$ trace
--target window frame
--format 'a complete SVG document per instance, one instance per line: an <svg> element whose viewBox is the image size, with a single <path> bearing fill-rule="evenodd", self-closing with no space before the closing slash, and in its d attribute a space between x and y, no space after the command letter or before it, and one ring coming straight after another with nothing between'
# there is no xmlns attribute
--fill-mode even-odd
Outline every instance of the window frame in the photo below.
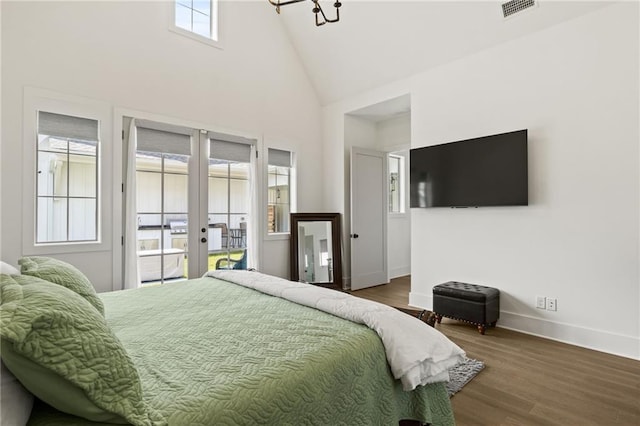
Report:
<svg viewBox="0 0 640 426"><path fill-rule="evenodd" d="M176 26L176 5L177 1L175 0L167 2L171 9L170 14L170 20L168 29L172 32L218 49L223 49L223 46L221 32L221 6L222 2L218 0L211 0L211 11L210 24L212 36L216 33L216 39L212 38L206 37L192 31ZM215 19L215 23L216 31L213 30L213 19Z"/></svg>
<svg viewBox="0 0 640 426"><path fill-rule="evenodd" d="M390 186L391 170L390 172L389 161L392 158L400 158L398 175L399 191L399 198L398 203L401 211L393 212L389 210L389 203L391 195L390 187L388 186L387 207L387 214L390 219L406 217L409 213L408 202L408 193L407 195L409 181L407 164L408 158L404 151L396 151L387 153L387 176L386 183Z"/></svg>
<svg viewBox="0 0 640 426"><path fill-rule="evenodd" d="M290 239L291 231L270 233L268 227L269 184L269 163L268 155L269 149L275 149L284 151L288 151L291 155L291 164L289 178L289 213L297 213L297 154L290 146L280 145L271 145L265 144L263 148L262 160L263 178L263 200L261 208L264 212L262 216L263 238L265 241L286 240Z"/></svg>
<svg viewBox="0 0 640 426"><path fill-rule="evenodd" d="M37 88L25 87L23 99L23 191L22 203L23 227L23 251L25 255L41 255L103 251L111 250L112 245L111 232L112 228L110 207L112 199L112 121L111 106L104 102L72 96ZM95 241L61 241L36 243L36 225L37 217L36 208L38 195L37 190L38 126L38 111L43 111L72 116L98 120L99 124L99 141L97 149L97 205L96 209L97 223Z"/></svg>

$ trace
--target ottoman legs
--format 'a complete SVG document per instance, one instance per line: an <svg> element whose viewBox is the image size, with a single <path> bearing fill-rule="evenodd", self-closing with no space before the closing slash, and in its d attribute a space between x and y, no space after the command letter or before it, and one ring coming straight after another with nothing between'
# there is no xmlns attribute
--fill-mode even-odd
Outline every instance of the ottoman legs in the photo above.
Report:
<svg viewBox="0 0 640 426"><path fill-rule="evenodd" d="M486 331L487 326L487 324L483 324L471 323L475 325L476 325L478 332L482 335L484 335ZM434 314L435 318L435 322L439 324L440 324L443 317L444 316L436 313ZM488 325L488 327L494 327L497 325L497 321L494 321L489 324ZM463 320L459 320L465 322L470 322Z"/></svg>

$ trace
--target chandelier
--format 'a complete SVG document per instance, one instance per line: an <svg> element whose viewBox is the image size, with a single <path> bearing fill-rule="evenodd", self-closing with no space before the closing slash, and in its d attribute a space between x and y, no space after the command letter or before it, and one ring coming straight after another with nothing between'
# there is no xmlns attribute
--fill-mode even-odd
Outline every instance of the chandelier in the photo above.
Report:
<svg viewBox="0 0 640 426"><path fill-rule="evenodd" d="M335 19L328 19L323 10L318 0L310 0L315 4L312 10L315 15L315 20L316 26L321 26L327 23L333 23L339 21L339 9L343 4L338 0L335 1L334 6L336 10ZM290 4L301 2L306 0L268 0L271 5L275 6L277 14L280 14L280 7Z"/></svg>

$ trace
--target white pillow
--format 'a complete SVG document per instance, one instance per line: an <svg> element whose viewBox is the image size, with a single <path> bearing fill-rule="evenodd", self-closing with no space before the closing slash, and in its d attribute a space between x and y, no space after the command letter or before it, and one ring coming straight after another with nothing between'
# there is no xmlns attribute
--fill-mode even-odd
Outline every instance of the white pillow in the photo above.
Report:
<svg viewBox="0 0 640 426"><path fill-rule="evenodd" d="M20 271L11 265L2 261L0 261L0 273L4 274L13 275L20 275Z"/></svg>
<svg viewBox="0 0 640 426"><path fill-rule="evenodd" d="M0 360L0 425L8 425L25 426L29 418L33 404L33 395L27 391L11 372L5 366Z"/></svg>

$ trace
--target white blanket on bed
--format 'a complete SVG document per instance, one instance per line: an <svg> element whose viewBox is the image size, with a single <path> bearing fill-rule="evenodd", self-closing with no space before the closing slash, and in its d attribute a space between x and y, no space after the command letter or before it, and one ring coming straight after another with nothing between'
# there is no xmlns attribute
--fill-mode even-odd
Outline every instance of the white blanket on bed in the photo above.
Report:
<svg viewBox="0 0 640 426"><path fill-rule="evenodd" d="M401 380L405 391L413 390L418 385L449 380L448 369L460 362L465 354L463 350L456 345L440 332L415 318L389 306L330 289L291 281L253 271L227 271L217 270L208 272L204 275L235 283L274 296L317 309L354 322L366 325L378 334L384 345L387 359L394 377Z"/></svg>

